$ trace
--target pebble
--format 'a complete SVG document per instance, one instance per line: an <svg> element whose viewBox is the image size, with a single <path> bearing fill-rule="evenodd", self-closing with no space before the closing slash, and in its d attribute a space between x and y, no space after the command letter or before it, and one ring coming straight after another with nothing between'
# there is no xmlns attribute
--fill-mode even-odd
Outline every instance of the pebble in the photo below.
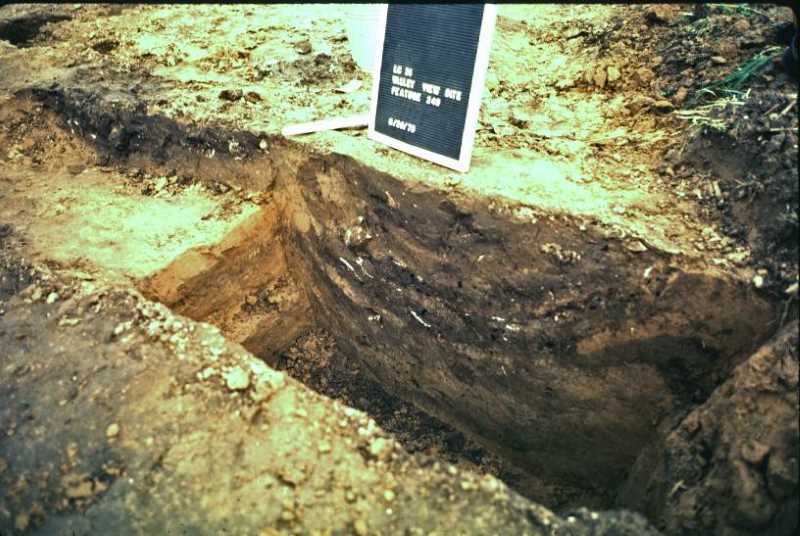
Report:
<svg viewBox="0 0 800 536"><path fill-rule="evenodd" d="M607 76L608 82L614 82L621 78L621 73L619 69L615 66L609 66L607 69Z"/></svg>
<svg viewBox="0 0 800 536"><path fill-rule="evenodd" d="M625 247L628 251L635 252L642 252L647 251L648 248L639 240L634 240L626 243Z"/></svg>
<svg viewBox="0 0 800 536"><path fill-rule="evenodd" d="M688 95L688 89L684 87L680 87L676 92L673 98L676 105L682 104L686 99Z"/></svg>
<svg viewBox="0 0 800 536"><path fill-rule="evenodd" d="M606 84L607 80L607 74L606 69L602 68L597 68L594 73L593 80L595 85L600 88L604 88Z"/></svg>
<svg viewBox="0 0 800 536"><path fill-rule="evenodd" d="M753 277L752 282L753 283L755 287L759 289L763 287L764 283L764 277L758 274Z"/></svg>
<svg viewBox="0 0 800 536"><path fill-rule="evenodd" d="M395 497L395 493L391 490L386 490L383 495L385 500L388 502L392 502L393 501Z"/></svg>
<svg viewBox="0 0 800 536"><path fill-rule="evenodd" d="M260 94L254 91L250 91L245 94L245 97L244 97L247 102L254 103L262 101L262 98Z"/></svg>
<svg viewBox="0 0 800 536"><path fill-rule="evenodd" d="M372 456L376 458L380 457L386 446L386 441L382 437L378 437L371 442L369 446L369 452Z"/></svg>
<svg viewBox="0 0 800 536"><path fill-rule="evenodd" d="M25 512L22 512L15 517L15 522L14 527L19 531L24 531L28 528L29 522L29 514Z"/></svg>
<svg viewBox="0 0 800 536"><path fill-rule="evenodd" d="M47 296L46 303L48 304L52 304L56 301L57 301L59 297L58 293L54 292L52 292Z"/></svg>
<svg viewBox="0 0 800 536"><path fill-rule="evenodd" d="M674 109L674 105L669 100L663 99L662 100L658 100L653 103L654 108L659 111L668 111Z"/></svg>
<svg viewBox="0 0 800 536"><path fill-rule="evenodd" d="M213 367L208 367L204 369L199 373L198 374L198 378L201 380L206 380L217 373L216 369Z"/></svg>
<svg viewBox="0 0 800 536"><path fill-rule="evenodd" d="M248 374L243 368L236 366L224 374L226 385L230 390L245 390L250 384L250 379Z"/></svg>
<svg viewBox="0 0 800 536"><path fill-rule="evenodd" d="M354 527L353 525L354 530L358 536L366 536L368 533L368 529L366 524L363 519L359 519L354 522Z"/></svg>
<svg viewBox="0 0 800 536"><path fill-rule="evenodd" d="M713 56L709 59L711 59L712 63L720 65L726 64L727 60L723 57L719 56Z"/></svg>
<svg viewBox="0 0 800 536"><path fill-rule="evenodd" d="M108 439L112 439L117 437L120 431L120 426L116 423L111 423L113 424L109 425L106 431L106 436Z"/></svg>
<svg viewBox="0 0 800 536"><path fill-rule="evenodd" d="M733 28L737 33L741 33L745 32L751 28L750 22L743 18L738 20L733 24Z"/></svg>
<svg viewBox="0 0 800 536"><path fill-rule="evenodd" d="M237 101L243 97L243 93L241 89L224 89L219 94L219 98L224 100L233 101Z"/></svg>
<svg viewBox="0 0 800 536"><path fill-rule="evenodd" d="M650 69L646 67L638 68L635 73L636 77L641 84L646 85L650 83L655 77L655 73Z"/></svg>
<svg viewBox="0 0 800 536"><path fill-rule="evenodd" d="M308 40L304 40L295 44L295 50L299 53L304 55L309 54L312 50L311 44Z"/></svg>

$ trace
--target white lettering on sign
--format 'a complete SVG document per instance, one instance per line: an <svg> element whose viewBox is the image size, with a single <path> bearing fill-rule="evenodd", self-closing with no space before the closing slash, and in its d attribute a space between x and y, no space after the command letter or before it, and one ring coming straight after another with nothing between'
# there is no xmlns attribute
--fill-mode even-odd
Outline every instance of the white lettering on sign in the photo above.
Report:
<svg viewBox="0 0 800 536"><path fill-rule="evenodd" d="M404 130L410 133L415 133L416 129L416 124L410 123L390 117L389 117L388 121L388 125L392 127L397 129Z"/></svg>
<svg viewBox="0 0 800 536"><path fill-rule="evenodd" d="M410 89L414 89L415 84L415 80L399 76L393 75L392 78L392 83L399 86Z"/></svg>
<svg viewBox="0 0 800 536"><path fill-rule="evenodd" d="M407 89L392 85L390 92L392 96L396 96L408 99L417 102L421 102L421 93L413 91Z"/></svg>
<svg viewBox="0 0 800 536"><path fill-rule="evenodd" d="M462 96L462 92L457 90L454 90L449 88L445 88L444 96L447 98L458 101L461 101Z"/></svg>
<svg viewBox="0 0 800 536"><path fill-rule="evenodd" d="M426 95L426 104L436 107L440 107L441 105L441 98L430 95Z"/></svg>
<svg viewBox="0 0 800 536"><path fill-rule="evenodd" d="M422 91L426 93L428 93L432 95L438 96L440 92L440 86L423 82L422 85Z"/></svg>
<svg viewBox="0 0 800 536"><path fill-rule="evenodd" d="M403 75L406 77L413 77L413 70L411 67L395 64L393 64L392 69L392 73L396 75Z"/></svg>

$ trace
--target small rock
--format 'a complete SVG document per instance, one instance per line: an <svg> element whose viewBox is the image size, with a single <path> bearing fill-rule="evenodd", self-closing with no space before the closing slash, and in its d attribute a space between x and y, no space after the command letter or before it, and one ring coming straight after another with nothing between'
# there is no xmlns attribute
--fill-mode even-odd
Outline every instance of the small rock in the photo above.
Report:
<svg viewBox="0 0 800 536"><path fill-rule="evenodd" d="M346 84L334 90L335 92L348 94L358 90L362 87L362 83L359 79L354 79Z"/></svg>
<svg viewBox="0 0 800 536"><path fill-rule="evenodd" d="M260 361L253 361L250 366L256 378L254 389L250 392L250 396L253 401L259 402L268 398L283 387L286 383L286 379L283 372L273 370Z"/></svg>
<svg viewBox="0 0 800 536"><path fill-rule="evenodd" d="M388 502L392 502L393 501L395 497L395 493L391 490L386 490L383 495L385 500Z"/></svg>
<svg viewBox="0 0 800 536"><path fill-rule="evenodd" d="M304 55L309 54L312 50L311 44L308 40L304 40L295 44L295 50L299 53Z"/></svg>
<svg viewBox="0 0 800 536"><path fill-rule="evenodd" d="M245 390L250 384L250 379L248 374L243 368L236 366L224 374L226 385L230 390Z"/></svg>
<svg viewBox="0 0 800 536"><path fill-rule="evenodd" d="M673 97L673 102L674 100L675 105L681 105L686 99L688 95L688 89L685 87L680 87L676 92Z"/></svg>
<svg viewBox="0 0 800 536"><path fill-rule="evenodd" d="M247 102L254 103L262 101L262 98L260 94L254 91L250 91L246 93L244 97Z"/></svg>
<svg viewBox="0 0 800 536"><path fill-rule="evenodd" d="M24 531L28 528L30 520L28 512L23 512L18 514L15 518L14 527L19 531Z"/></svg>
<svg viewBox="0 0 800 536"><path fill-rule="evenodd" d="M251 306L256 304L258 300L256 296L252 295L248 295L246 298L246 303Z"/></svg>
<svg viewBox="0 0 800 536"><path fill-rule="evenodd" d="M490 493L494 493L499 488L499 484L496 478L491 475L486 474L482 479L480 484L482 489Z"/></svg>
<svg viewBox="0 0 800 536"><path fill-rule="evenodd" d="M209 378L217 373L217 370L213 367L208 367L199 372L198 374L198 378L203 381L209 379Z"/></svg>
<svg viewBox="0 0 800 536"><path fill-rule="evenodd" d="M307 465L299 466L291 465L281 469L278 474L278 477L284 482L293 486L296 486L303 483L307 478Z"/></svg>
<svg viewBox="0 0 800 536"><path fill-rule="evenodd" d="M722 65L727 63L727 61L724 57L720 56L712 56L710 59L712 63L719 65Z"/></svg>
<svg viewBox="0 0 800 536"><path fill-rule="evenodd" d="M594 84L601 89L605 87L607 80L607 74L606 69L601 67L596 69L594 73L593 80Z"/></svg>
<svg viewBox="0 0 800 536"><path fill-rule="evenodd" d="M508 118L509 122L515 127L522 129L527 129L530 125L531 120L532 118L530 114L521 108L515 108L510 110Z"/></svg>
<svg viewBox="0 0 800 536"><path fill-rule="evenodd" d="M744 250L740 250L727 254L727 258L732 262L737 263L741 263L745 261L750 255L748 251Z"/></svg>
<svg viewBox="0 0 800 536"><path fill-rule="evenodd" d="M52 292L47 296L46 303L48 304L52 304L56 301L57 301L59 297L58 293L54 292Z"/></svg>
<svg viewBox="0 0 800 536"><path fill-rule="evenodd" d="M225 100L233 102L233 101L237 101L243 97L243 91L240 89L224 89L219 94L219 98Z"/></svg>
<svg viewBox="0 0 800 536"><path fill-rule="evenodd" d="M347 247L354 248L361 247L373 238L372 234L366 229L360 225L356 225L345 230L344 242Z"/></svg>
<svg viewBox="0 0 800 536"><path fill-rule="evenodd" d="M366 536L368 533L368 529L366 523L363 519L359 519L354 522L353 528L355 532L358 536Z"/></svg>
<svg viewBox="0 0 800 536"><path fill-rule="evenodd" d="M732 27L734 31L740 34L750 30L751 26L748 20L741 18L734 23Z"/></svg>
<svg viewBox="0 0 800 536"><path fill-rule="evenodd" d="M121 335L128 327L128 323L126 322L120 322L120 323L116 325L113 331L113 335L117 336Z"/></svg>
<svg viewBox="0 0 800 536"><path fill-rule="evenodd" d="M67 171L72 175L77 175L83 172L86 168L86 166L82 164L73 164L68 166L67 167Z"/></svg>
<svg viewBox="0 0 800 536"><path fill-rule="evenodd" d="M378 437L371 442L369 446L369 452L372 456L376 458L380 458L383 452L386 447L386 441L382 437Z"/></svg>
<svg viewBox="0 0 800 536"><path fill-rule="evenodd" d="M642 85L647 85L655 78L655 73L650 69L646 67L641 67L635 71L635 77L638 82Z"/></svg>
<svg viewBox="0 0 800 536"><path fill-rule="evenodd" d="M626 243L625 246L628 251L635 252L642 252L647 251L647 247L639 240L633 240Z"/></svg>
<svg viewBox="0 0 800 536"><path fill-rule="evenodd" d="M673 103L665 99L660 100L656 100L653 104L653 108L658 111L665 112L675 109Z"/></svg>
<svg viewBox="0 0 800 536"><path fill-rule="evenodd" d="M613 83L621 78L621 73L619 69L615 66L609 66L607 69L607 78L609 83Z"/></svg>
<svg viewBox="0 0 800 536"><path fill-rule="evenodd" d="M560 79L556 81L555 86L558 89L567 89L572 88L576 85L576 80L568 77L569 78Z"/></svg>
<svg viewBox="0 0 800 536"><path fill-rule="evenodd" d="M792 296L797 295L800 285L796 282L791 285L785 289L785 294Z"/></svg>
<svg viewBox="0 0 800 536"><path fill-rule="evenodd" d="M108 439L112 439L117 437L120 431L120 426L116 423L112 423L112 424L108 426L106 432L106 436Z"/></svg>
<svg viewBox="0 0 800 536"><path fill-rule="evenodd" d="M267 150L269 145L266 139L262 139L259 143L259 148L262 150Z"/></svg>
<svg viewBox="0 0 800 536"><path fill-rule="evenodd" d="M652 24L670 24L676 21L679 14L678 10L679 6L675 5L653 5L647 7L644 13L644 17L646 21Z"/></svg>
<svg viewBox="0 0 800 536"><path fill-rule="evenodd" d="M753 277L752 282L755 287L759 289L763 287L764 283L764 277L758 274Z"/></svg>

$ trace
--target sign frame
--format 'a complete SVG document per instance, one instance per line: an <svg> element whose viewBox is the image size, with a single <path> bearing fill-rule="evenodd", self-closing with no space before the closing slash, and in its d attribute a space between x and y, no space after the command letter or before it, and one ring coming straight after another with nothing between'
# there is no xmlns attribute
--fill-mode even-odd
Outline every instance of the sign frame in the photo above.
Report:
<svg viewBox="0 0 800 536"><path fill-rule="evenodd" d="M370 107L368 130L368 138L412 155L460 172L465 173L469 171L481 104L488 66L497 13L496 5L485 3L479 36L462 137L459 158L455 159L408 143L376 131L375 126L381 78L380 78L385 40L388 11L388 4L381 4L379 8L378 23L378 37L373 70L373 83Z"/></svg>

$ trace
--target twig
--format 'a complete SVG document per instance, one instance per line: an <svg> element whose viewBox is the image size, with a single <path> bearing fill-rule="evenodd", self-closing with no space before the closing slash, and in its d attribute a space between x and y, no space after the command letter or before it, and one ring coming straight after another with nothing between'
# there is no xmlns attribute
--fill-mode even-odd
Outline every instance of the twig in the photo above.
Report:
<svg viewBox="0 0 800 536"><path fill-rule="evenodd" d="M781 117L787 113L791 108L795 106L797 101L793 100L790 104L783 109L778 115L778 117Z"/></svg>

